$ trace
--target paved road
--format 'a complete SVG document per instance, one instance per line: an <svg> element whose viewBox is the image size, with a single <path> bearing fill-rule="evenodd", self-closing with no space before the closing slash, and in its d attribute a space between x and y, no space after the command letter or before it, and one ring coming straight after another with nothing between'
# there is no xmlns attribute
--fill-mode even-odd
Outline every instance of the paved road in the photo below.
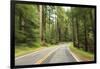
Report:
<svg viewBox="0 0 100 69"><path fill-rule="evenodd" d="M43 49L39 51L35 52L22 56L15 59L15 65L29 65L42 64L58 63L64 63L73 62L77 62L70 52L69 51L67 47L68 47L68 44L63 43L63 44L56 45L56 46Z"/></svg>

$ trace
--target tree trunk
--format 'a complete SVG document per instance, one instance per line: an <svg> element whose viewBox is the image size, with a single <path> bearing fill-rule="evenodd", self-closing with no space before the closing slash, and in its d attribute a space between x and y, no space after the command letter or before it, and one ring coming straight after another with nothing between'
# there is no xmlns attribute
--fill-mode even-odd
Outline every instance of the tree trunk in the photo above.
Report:
<svg viewBox="0 0 100 69"><path fill-rule="evenodd" d="M75 47L76 45L75 41L76 37L75 39L76 35L75 37L75 31L74 20L72 16L72 25L73 37L73 43Z"/></svg>
<svg viewBox="0 0 100 69"><path fill-rule="evenodd" d="M85 41L85 51L88 51L87 42L87 30L86 23L86 19L84 15L84 29Z"/></svg>
<svg viewBox="0 0 100 69"><path fill-rule="evenodd" d="M76 24L77 36L77 46L79 49L79 25L77 19L79 18L76 18Z"/></svg>
<svg viewBox="0 0 100 69"><path fill-rule="evenodd" d="M40 5L40 37L41 45L43 46L45 42L45 31L44 28L45 30L45 26L44 15L44 9L43 5Z"/></svg>
<svg viewBox="0 0 100 69"><path fill-rule="evenodd" d="M51 32L50 34L51 30L50 26L51 28L50 23L50 8L49 11L49 42L51 42Z"/></svg>
<svg viewBox="0 0 100 69"><path fill-rule="evenodd" d="M22 14L20 12L19 19L19 30L22 30Z"/></svg>

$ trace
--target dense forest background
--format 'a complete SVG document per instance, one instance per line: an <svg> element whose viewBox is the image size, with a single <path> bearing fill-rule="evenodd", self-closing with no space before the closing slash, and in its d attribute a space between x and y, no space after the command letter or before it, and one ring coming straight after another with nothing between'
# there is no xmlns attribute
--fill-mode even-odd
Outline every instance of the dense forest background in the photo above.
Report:
<svg viewBox="0 0 100 69"><path fill-rule="evenodd" d="M38 5L20 4L16 4L15 9L15 44L16 48L21 47L23 47L24 49L25 46L30 47L40 47L44 46L48 47L50 45L59 44L57 43L64 42L73 42L74 47L84 50L84 51L94 53L95 47L94 41L95 37L95 10L94 8L78 7L73 7L61 6L43 5Z"/></svg>

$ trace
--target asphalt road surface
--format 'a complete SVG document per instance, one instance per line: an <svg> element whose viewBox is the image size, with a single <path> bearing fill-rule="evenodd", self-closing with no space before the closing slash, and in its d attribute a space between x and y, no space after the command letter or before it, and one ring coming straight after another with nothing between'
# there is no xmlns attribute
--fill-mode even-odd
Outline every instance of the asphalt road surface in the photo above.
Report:
<svg viewBox="0 0 100 69"><path fill-rule="evenodd" d="M31 53L26 55L15 58L15 63L16 67L18 65L28 65L43 64L58 63L65 63L74 62L78 62L76 60L72 55L68 48L68 44L64 43L60 43L62 44L59 44L53 47L44 48L44 49Z"/></svg>

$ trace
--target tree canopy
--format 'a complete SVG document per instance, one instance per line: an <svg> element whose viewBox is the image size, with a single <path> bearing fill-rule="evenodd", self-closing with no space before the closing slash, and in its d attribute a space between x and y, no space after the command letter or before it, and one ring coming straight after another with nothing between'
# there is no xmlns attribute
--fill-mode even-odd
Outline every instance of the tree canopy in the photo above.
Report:
<svg viewBox="0 0 100 69"><path fill-rule="evenodd" d="M73 43L75 47L83 49L84 51L88 51L94 53L95 46L94 42L95 36L95 9L93 8L80 7L76 7L58 6L40 5L18 4L16 4L15 9L15 42L16 46L22 46L20 45L24 44L31 47L32 46L36 47L35 43L41 44L39 45L42 46L47 46L49 44L56 44L60 42L73 42Z"/></svg>

